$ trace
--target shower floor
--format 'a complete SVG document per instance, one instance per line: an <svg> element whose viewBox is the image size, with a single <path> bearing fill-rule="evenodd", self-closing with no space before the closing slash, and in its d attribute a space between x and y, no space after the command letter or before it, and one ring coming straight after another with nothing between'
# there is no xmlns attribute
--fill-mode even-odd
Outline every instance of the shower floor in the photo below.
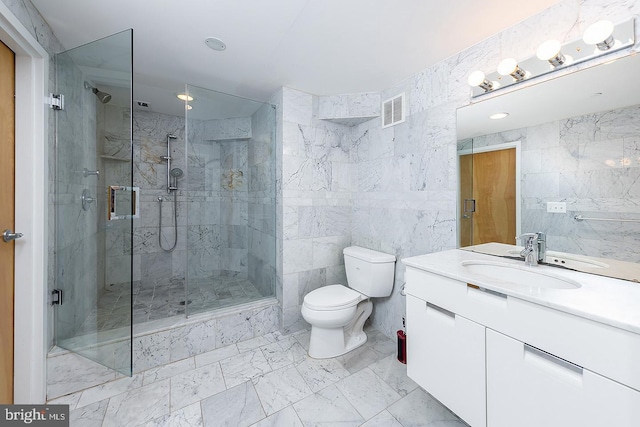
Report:
<svg viewBox="0 0 640 427"><path fill-rule="evenodd" d="M99 299L96 310L90 314L79 331L88 333L113 329L129 325L132 313L134 324L180 315L184 315L187 305L189 314L193 314L253 301L263 298L259 291L249 280L235 277L219 277L204 279L192 279L189 284L188 297L185 292L184 278L172 278L169 282L159 283L148 281L137 281L133 283L133 309L131 313L131 291L128 283L114 284L108 286L107 290Z"/></svg>

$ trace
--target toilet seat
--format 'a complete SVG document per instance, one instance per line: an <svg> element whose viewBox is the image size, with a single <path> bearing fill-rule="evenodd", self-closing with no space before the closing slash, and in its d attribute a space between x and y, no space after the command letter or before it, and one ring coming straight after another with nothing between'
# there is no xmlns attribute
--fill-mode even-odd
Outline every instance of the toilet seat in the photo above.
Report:
<svg viewBox="0 0 640 427"><path fill-rule="evenodd" d="M352 289L342 285L337 284L321 287L311 292L304 297L304 305L309 309L321 311L333 311L354 306L362 300L366 298L360 293Z"/></svg>

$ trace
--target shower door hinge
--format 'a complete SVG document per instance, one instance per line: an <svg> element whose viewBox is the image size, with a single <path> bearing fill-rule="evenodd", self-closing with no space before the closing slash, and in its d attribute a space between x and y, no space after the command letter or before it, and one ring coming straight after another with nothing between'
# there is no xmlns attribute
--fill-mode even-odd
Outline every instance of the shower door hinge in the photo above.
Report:
<svg viewBox="0 0 640 427"><path fill-rule="evenodd" d="M56 94L50 93L48 101L47 101L51 108L55 110L64 110L64 95L60 94Z"/></svg>
<svg viewBox="0 0 640 427"><path fill-rule="evenodd" d="M62 301L62 297L63 293L61 289L54 289L52 292L52 305L62 305L63 299Z"/></svg>

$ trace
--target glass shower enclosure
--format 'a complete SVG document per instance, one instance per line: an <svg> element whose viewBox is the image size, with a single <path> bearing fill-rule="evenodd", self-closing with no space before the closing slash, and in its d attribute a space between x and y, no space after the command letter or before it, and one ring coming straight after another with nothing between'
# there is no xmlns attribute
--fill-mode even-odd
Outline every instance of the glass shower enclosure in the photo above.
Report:
<svg viewBox="0 0 640 427"><path fill-rule="evenodd" d="M55 206L55 287L61 303L55 311L55 344L72 351L127 375L132 373L131 339L132 335L131 309L132 273L132 227L138 203L137 193L133 187L132 160L132 31L128 30L56 55L56 89L65 102L55 113L56 121L55 171L53 202ZM118 115L109 114L106 105L119 105Z"/></svg>

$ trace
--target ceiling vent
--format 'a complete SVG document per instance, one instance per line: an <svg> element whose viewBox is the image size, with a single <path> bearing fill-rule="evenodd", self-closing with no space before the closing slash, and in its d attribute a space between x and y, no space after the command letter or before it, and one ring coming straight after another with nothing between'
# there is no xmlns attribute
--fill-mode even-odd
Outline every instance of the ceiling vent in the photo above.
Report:
<svg viewBox="0 0 640 427"><path fill-rule="evenodd" d="M405 93L400 94L387 100L383 101L382 106L382 128L384 128L396 125L405 121Z"/></svg>
<svg viewBox="0 0 640 427"><path fill-rule="evenodd" d="M134 108L139 109L145 110L149 110L150 109L150 105L148 102L142 101L134 101Z"/></svg>

